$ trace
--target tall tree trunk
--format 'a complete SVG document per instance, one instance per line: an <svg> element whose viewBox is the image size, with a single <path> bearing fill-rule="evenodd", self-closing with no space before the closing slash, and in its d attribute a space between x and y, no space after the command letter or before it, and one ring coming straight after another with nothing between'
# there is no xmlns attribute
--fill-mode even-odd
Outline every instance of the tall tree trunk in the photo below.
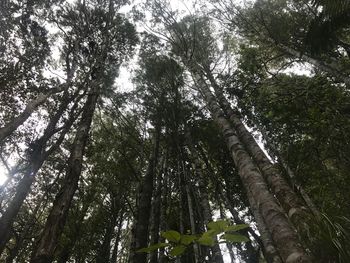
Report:
<svg viewBox="0 0 350 263"><path fill-rule="evenodd" d="M159 148L160 138L160 127L157 123L154 136L153 143L153 149L150 156L147 171L144 177L140 186L140 191L138 199L136 215L134 222L133 233L133 240L131 245L130 258L129 263L146 263L147 259L147 253L137 253L136 251L142 248L147 247L148 242L149 226L150 217L151 209L151 204L153 189L153 180L155 173L156 169L156 165L158 161Z"/></svg>
<svg viewBox="0 0 350 263"><path fill-rule="evenodd" d="M192 142L191 134L188 130L185 135L186 139L188 145L189 153L192 159L192 166L195 172L196 176L195 176L198 183L200 196L200 202L202 210L203 218L205 226L206 225L213 220L210 206L208 193L207 189L208 181L203 173L203 169L201 164L196 150ZM212 255L211 261L214 263L223 263L223 260L220 247L216 241L215 246L211 247Z"/></svg>
<svg viewBox="0 0 350 263"><path fill-rule="evenodd" d="M117 258L119 251L119 245L122 229L122 225L124 220L123 215L124 217L124 209L122 205L121 210L119 216L118 222L117 225L117 230L115 238L114 246L111 258L110 263L117 263Z"/></svg>
<svg viewBox="0 0 350 263"><path fill-rule="evenodd" d="M67 166L66 175L63 181L62 186L53 203L53 205L49 214L44 228L37 246L30 261L32 263L48 263L52 262L54 253L58 240L62 233L64 227L74 194L78 188L78 184L82 168L84 152L89 136L90 127L91 125L93 116L100 90L100 86L96 83L91 89L84 107L81 119L75 136Z"/></svg>
<svg viewBox="0 0 350 263"><path fill-rule="evenodd" d="M47 152L45 149L50 138L57 132L56 126L71 100L68 96L68 91L65 91L60 106L55 114L50 120L43 134L33 145L28 158L28 166L25 170L24 175L16 187L15 195L9 204L6 210L3 214L0 220L0 254L2 253L11 235L10 230L19 211L25 199L28 195L37 173L47 158L53 151L59 147L60 143L59 138L57 141ZM70 127L73 123L74 119L71 113L71 117L66 124L65 130L61 132L61 137L65 135ZM77 106L79 99L72 108L73 112Z"/></svg>
<svg viewBox="0 0 350 263"><path fill-rule="evenodd" d="M155 189L152 205L152 217L150 231L150 245L155 244L159 242L159 238L160 218L160 210L161 200L162 186L163 188L162 181L163 172L164 166L165 158L163 155L160 162L161 164L161 169L160 173L157 174L157 180L155 180L156 190ZM158 250L151 252L150 254L150 258L149 262L152 263L158 263Z"/></svg>
<svg viewBox="0 0 350 263"><path fill-rule="evenodd" d="M167 230L167 208L168 204L169 186L169 181L167 167L167 155L165 158L163 170L163 178L161 195L160 212L160 231L163 232ZM159 251L159 263L165 263L166 258L165 257L165 251L162 247ZM165 241L163 237L160 237L158 241L163 242Z"/></svg>
<svg viewBox="0 0 350 263"><path fill-rule="evenodd" d="M111 206L110 210L111 214L107 223L103 240L101 247L99 249L98 253L96 257L96 262L104 262L108 263L110 261L111 249L111 241L113 237L114 231L115 225L116 227L118 217L118 213L120 209L120 201L117 197L113 197Z"/></svg>
<svg viewBox="0 0 350 263"><path fill-rule="evenodd" d="M260 235L260 239L263 245L263 254L265 258L268 263L282 263L282 261L271 238L271 236L260 213L260 212L251 193L248 193L248 198L251 205L251 207L250 208L257 224L257 227L259 231Z"/></svg>
<svg viewBox="0 0 350 263"><path fill-rule="evenodd" d="M183 160L181 160L181 164L183 181L185 188L188 207L189 218L190 220L191 234L194 235L197 233L196 228L196 224L194 212L192 196L191 197L190 183L189 179L187 177L187 173L185 165ZM193 246L195 263L199 263L201 262L200 257L200 252L199 247L197 243L193 243Z"/></svg>
<svg viewBox="0 0 350 263"><path fill-rule="evenodd" d="M238 116L238 112L235 112L223 94L221 87L219 87L210 71L206 70L206 75L214 89L215 93L220 105L229 118L235 129L239 138L253 158L258 166L272 191L284 209L290 219L301 235L307 237L308 229L308 225L310 218L310 211L305 207L303 202L299 197L296 192L294 192L287 181L277 168L271 162L264 152L257 143L254 138L241 121Z"/></svg>
<svg viewBox="0 0 350 263"><path fill-rule="evenodd" d="M311 262L311 260L299 242L298 237L274 197L270 192L259 170L256 166L226 119L224 113L220 108L211 92L204 81L195 71L193 73L195 82L201 91L211 113L215 121L221 129L224 135L228 147L243 183L248 193L251 193L263 217L283 260L288 263L301 262Z"/></svg>

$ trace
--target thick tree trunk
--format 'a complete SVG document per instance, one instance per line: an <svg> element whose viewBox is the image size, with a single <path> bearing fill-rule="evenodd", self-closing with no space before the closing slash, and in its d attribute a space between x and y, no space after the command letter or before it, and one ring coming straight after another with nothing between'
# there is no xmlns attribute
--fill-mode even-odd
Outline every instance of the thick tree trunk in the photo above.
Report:
<svg viewBox="0 0 350 263"><path fill-rule="evenodd" d="M28 168L25 169L24 175L16 187L15 195L9 204L6 210L3 214L0 220L0 254L2 253L11 235L10 230L17 215L25 199L28 195L37 173L47 158L55 149L59 147L60 143L58 143L51 147L50 151L44 151L50 138L57 132L56 126L71 100L68 97L67 90L64 95L60 106L55 114L50 120L43 134L33 145L28 158ZM63 137L75 119L71 117L67 124L66 122L67 128L62 132ZM71 108L75 110L75 107Z"/></svg>
<svg viewBox="0 0 350 263"><path fill-rule="evenodd" d="M133 240L131 246L130 256L129 263L146 263L147 259L147 253L137 253L136 251L142 248L147 247L148 243L149 227L150 216L151 210L151 204L153 189L153 180L155 173L156 169L156 165L158 161L159 148L160 136L160 127L158 124L154 135L153 149L150 157L146 174L142 181L142 183L140 186L140 191L138 199L137 209L136 216L134 221L133 234Z"/></svg>
<svg viewBox="0 0 350 263"><path fill-rule="evenodd" d="M99 85L97 83L96 86L91 89L84 107L81 119L75 137L70 154L65 177L63 181L62 186L54 201L53 206L48 216L47 220L36 249L34 252L30 262L33 263L48 263L52 262L54 253L58 240L62 233L73 197L77 189L82 167L85 148L89 137L90 128L100 89Z"/></svg>
<svg viewBox="0 0 350 263"><path fill-rule="evenodd" d="M4 140L14 132L18 127L24 123L39 106L46 102L46 101L50 96L56 92L57 92L61 91L56 89L54 91L50 91L44 94L44 93L39 94L37 98L29 102L21 113L10 122L5 124L5 126L0 128L0 146L4 141Z"/></svg>
<svg viewBox="0 0 350 263"><path fill-rule="evenodd" d="M193 71L195 81L198 87L201 91L208 105L208 107L215 121L221 129L226 140L227 146L231 154L243 183L247 191L251 193L263 217L282 258L286 263L303 262L311 262L309 257L299 242L298 238L293 228L284 214L282 209L277 203L274 197L270 192L260 172L245 149L227 120L211 92L204 81Z"/></svg>
<svg viewBox="0 0 350 263"><path fill-rule="evenodd" d="M243 143L246 148L251 155L261 171L269 186L282 206L288 216L301 235L302 236L306 236L308 227L307 226L310 219L310 215L309 210L305 207L303 202L290 186L278 169L274 166L264 152L257 143L251 134L246 128L238 116L238 113L234 111L224 95L221 88L219 87L211 73L212 72L206 71L206 75L214 89L215 93L220 105L229 118L235 129L239 138Z"/></svg>
<svg viewBox="0 0 350 263"><path fill-rule="evenodd" d="M263 245L262 250L265 258L268 263L282 263L282 261L271 238L271 236L267 228L258 208L253 198L251 193L248 193L248 198L251 205L251 207L250 208L257 224L257 227L259 231L260 235L260 239Z"/></svg>

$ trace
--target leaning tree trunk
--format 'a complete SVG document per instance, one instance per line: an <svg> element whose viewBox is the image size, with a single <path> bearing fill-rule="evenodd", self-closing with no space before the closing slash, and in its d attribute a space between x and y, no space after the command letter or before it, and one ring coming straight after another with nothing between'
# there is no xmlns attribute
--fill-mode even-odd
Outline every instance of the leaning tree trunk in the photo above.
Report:
<svg viewBox="0 0 350 263"><path fill-rule="evenodd" d="M211 92L204 81L198 75L194 69L193 73L195 82L202 93L214 120L223 132L227 146L231 154L243 184L249 194L250 192L259 209L276 245L283 260L288 263L301 262L311 262L311 260L300 243L295 231L286 217L281 207L279 206L274 197L270 192L259 170L254 163L236 134L225 117L223 112L220 108Z"/></svg>
<svg viewBox="0 0 350 263"><path fill-rule="evenodd" d="M238 113L233 110L230 104L225 97L221 89L216 82L211 72L207 70L206 75L214 89L215 93L220 105L229 118L235 129L239 138L253 158L264 176L269 186L295 227L298 229L301 236L307 237L308 233L308 225L311 214L297 194L290 186L278 169L274 166L264 152L257 143L251 134L246 128L238 116Z"/></svg>
<svg viewBox="0 0 350 263"><path fill-rule="evenodd" d="M84 107L81 119L75 136L67 166L66 175L63 181L62 186L53 203L53 205L49 214L44 228L42 232L37 246L30 261L32 263L48 263L52 262L54 253L58 240L62 233L64 227L74 194L78 188L78 184L82 168L84 152L89 136L90 127L100 90L100 86L97 84L91 89Z"/></svg>
<svg viewBox="0 0 350 263"><path fill-rule="evenodd" d="M282 261L271 238L271 236L269 232L261 215L257 205L255 202L254 198L252 198L252 194L248 192L248 197L250 205L251 204L250 208L253 215L257 224L257 227L259 231L260 235L260 239L263 245L263 254L265 258L268 263L282 263Z"/></svg>
<svg viewBox="0 0 350 263"><path fill-rule="evenodd" d="M59 140L51 147L49 151L45 150L47 143L53 135L57 132L56 128L57 124L64 113L68 105L72 101L68 97L68 91L65 91L61 104L57 111L50 120L43 134L33 145L29 157L29 164L24 173L24 175L17 185L14 197L9 204L6 210L3 214L0 220L0 254L2 253L11 235L10 231L17 215L25 199L28 195L37 173L49 155L61 145ZM65 135L75 119L71 117L74 116L72 111L69 119L64 130L61 134L61 137ZM74 111L78 103L79 99L72 108Z"/></svg>
<svg viewBox="0 0 350 263"><path fill-rule="evenodd" d="M56 92L58 92L62 90L55 89L52 91L50 91L46 93L40 93L37 97L37 98L33 100L28 103L23 111L16 117L8 123L6 123L3 128L2 126L0 129L0 146L4 141L8 136L9 136L21 125L26 121L39 106L46 102L46 101L50 96Z"/></svg>
<svg viewBox="0 0 350 263"><path fill-rule="evenodd" d="M147 247L148 241L149 229L149 225L151 209L151 204L153 189L153 180L155 173L156 169L156 165L158 161L159 150L160 136L160 127L157 123L156 130L154 136L153 149L150 156L147 171L140 185L140 191L138 199L136 215L134 220L133 233L133 240L131 245L130 258L129 263L146 263L147 259L147 253L139 253L136 251L142 248Z"/></svg>

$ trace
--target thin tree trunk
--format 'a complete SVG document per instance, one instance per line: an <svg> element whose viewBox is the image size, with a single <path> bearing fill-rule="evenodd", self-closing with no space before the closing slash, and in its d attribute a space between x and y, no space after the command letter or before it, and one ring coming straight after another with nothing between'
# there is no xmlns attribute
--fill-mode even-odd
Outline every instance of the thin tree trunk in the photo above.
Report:
<svg viewBox="0 0 350 263"><path fill-rule="evenodd" d="M293 190L280 172L271 162L264 152L257 143L254 138L241 121L237 115L239 114L234 111L224 95L221 88L219 87L211 73L212 72L206 71L206 75L214 89L215 93L220 105L224 110L234 127L240 140L242 141L248 151L251 155L261 171L269 186L284 209L286 213L296 228L298 229L301 236L307 236L308 230L308 223L310 219L310 214L308 210L304 205L303 201L299 197Z"/></svg>
<svg viewBox="0 0 350 263"><path fill-rule="evenodd" d="M96 257L96 262L106 262L106 263L110 261L111 249L111 241L113 237L114 231L115 225L116 227L118 217L118 213L120 209L120 200L118 200L118 197L113 197L111 202L112 202L110 210L111 214L107 223L103 240L101 247L99 249L98 253Z"/></svg>
<svg viewBox="0 0 350 263"><path fill-rule="evenodd" d="M114 246L110 263L115 263L117 262L117 258L119 250L119 243L122 230L122 225L124 220L123 215L124 217L124 210L123 205L120 212L118 223L117 226L117 232L115 238Z"/></svg>
<svg viewBox="0 0 350 263"><path fill-rule="evenodd" d="M65 177L61 188L54 201L53 206L48 216L47 220L36 249L30 261L32 263L48 263L52 262L54 253L58 240L62 233L64 227L74 194L78 188L78 184L82 168L84 152L89 136L89 132L100 89L100 85L97 84L91 89L84 107L79 126L77 130L70 154Z"/></svg>
<svg viewBox="0 0 350 263"><path fill-rule="evenodd" d="M166 155L163 170L163 181L162 185L163 185L161 194L160 215L160 231L162 232L167 230L167 214L168 196L169 190L168 192L169 186L168 174L167 167L167 157ZM159 251L159 263L165 263L166 258L165 257L165 251L162 247ZM163 237L160 237L158 241L163 242L165 241Z"/></svg>
<svg viewBox="0 0 350 263"><path fill-rule="evenodd" d="M206 225L213 220L209 200L207 189L208 182L207 181L204 174L202 173L203 169L199 161L199 158L196 150L192 142L191 134L187 130L186 134L185 134L189 150L189 153L192 158L192 165L196 175L196 179L198 183L200 196L200 202L202 210L203 218L205 226ZM213 263L223 263L223 260L220 247L216 241L215 246L211 247L212 255L211 259Z"/></svg>
<svg viewBox="0 0 350 263"><path fill-rule="evenodd" d="M165 158L163 155L160 162L161 164L161 169L160 174L159 172L155 181L156 187L156 191L155 189L152 205L152 216L150 234L150 245L155 244L159 242L159 238L160 218L161 192L163 187L162 182L162 178L164 166ZM158 259L158 250L151 252L150 254L150 258L149 262L151 263L155 263L159 262Z"/></svg>
<svg viewBox="0 0 350 263"><path fill-rule="evenodd" d="M196 229L195 214L194 216L193 202L189 186L191 184L190 183L187 177L187 174L185 166L183 162L183 160L181 160L182 167L182 173L184 181L185 188L189 215L191 231L191 234L194 235L197 233ZM200 254L199 247L197 243L193 243L193 246L195 263L200 263Z"/></svg>
<svg viewBox="0 0 350 263"><path fill-rule="evenodd" d="M146 263L147 259L147 253L137 253L136 251L142 248L147 247L148 242L149 226L150 217L151 209L151 204L153 189L153 178L155 174L156 166L158 159L159 150L160 134L160 127L158 123L156 129L154 136L153 149L150 157L146 174L140 186L140 192L138 200L137 210L136 215L134 222L133 233L133 241L131 246L130 257L129 263Z"/></svg>
<svg viewBox="0 0 350 263"><path fill-rule="evenodd" d="M311 262L311 260L299 242L298 238L293 228L284 214L282 209L277 203L274 197L270 192L260 172L245 149L227 120L211 92L202 79L194 72L194 78L198 88L200 89L208 105L208 107L215 121L221 129L226 140L227 146L231 154L237 168L243 184L248 192L252 194L255 202L256 202L267 226L280 253L284 261L289 263L300 262Z"/></svg>

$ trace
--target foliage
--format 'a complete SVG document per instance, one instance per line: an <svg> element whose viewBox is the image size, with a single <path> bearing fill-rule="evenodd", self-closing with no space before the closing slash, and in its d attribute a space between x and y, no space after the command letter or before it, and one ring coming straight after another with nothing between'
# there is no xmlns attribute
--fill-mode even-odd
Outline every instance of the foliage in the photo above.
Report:
<svg viewBox="0 0 350 263"><path fill-rule="evenodd" d="M233 233L240 230L248 228L249 226L245 224L235 225L229 225L229 222L225 220L218 220L216 221L209 222L207 226L208 230L200 234L181 234L177 231L171 230L161 233L162 237L163 237L169 242L154 244L146 248L143 248L137 251L139 253L150 253L161 248L167 248L168 254L170 257L174 257L181 256L186 250L190 245L195 244L212 247L217 243L237 243L248 242L249 240L247 237L237 233ZM220 238L217 241L217 236Z"/></svg>

